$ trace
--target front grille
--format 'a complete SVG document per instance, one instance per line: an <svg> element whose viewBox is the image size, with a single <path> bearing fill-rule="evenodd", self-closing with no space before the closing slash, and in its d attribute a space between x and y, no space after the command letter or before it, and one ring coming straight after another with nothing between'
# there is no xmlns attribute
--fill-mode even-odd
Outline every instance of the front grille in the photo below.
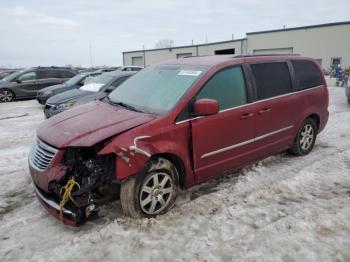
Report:
<svg viewBox="0 0 350 262"><path fill-rule="evenodd" d="M36 137L33 141L30 152L29 157L29 159L33 167L40 171L44 171L48 166L58 151L58 150L48 145L42 141L37 138Z"/></svg>

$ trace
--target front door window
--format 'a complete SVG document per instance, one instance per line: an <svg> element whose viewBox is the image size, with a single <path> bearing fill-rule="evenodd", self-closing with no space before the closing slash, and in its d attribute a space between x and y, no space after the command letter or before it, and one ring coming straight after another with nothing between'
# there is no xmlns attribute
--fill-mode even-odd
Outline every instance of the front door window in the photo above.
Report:
<svg viewBox="0 0 350 262"><path fill-rule="evenodd" d="M29 73L25 73L21 75L16 79L23 82L24 81L26 81L35 80L36 78L36 73L34 72L27 72Z"/></svg>

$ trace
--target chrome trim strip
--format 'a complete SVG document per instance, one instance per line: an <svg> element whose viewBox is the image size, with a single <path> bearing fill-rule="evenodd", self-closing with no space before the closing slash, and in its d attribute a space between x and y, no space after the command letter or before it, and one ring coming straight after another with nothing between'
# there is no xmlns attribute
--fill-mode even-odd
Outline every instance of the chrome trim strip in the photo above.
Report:
<svg viewBox="0 0 350 262"><path fill-rule="evenodd" d="M319 85L321 86L318 86L294 92L277 96L274 97L261 100L250 103L249 103L235 107L224 109L219 111L218 113L222 113L228 111L244 107L256 104L267 101L283 97L291 95L296 94L307 91L312 90L318 88L324 87L324 85ZM184 120L177 122L175 122L176 125L180 124L193 120L205 117L203 116L198 116L200 117L196 117Z"/></svg>
<svg viewBox="0 0 350 262"><path fill-rule="evenodd" d="M255 138L254 141L258 141L270 136L274 135L279 133L290 129L293 128L293 125L289 126L288 126L284 128L271 132L265 134L261 136Z"/></svg>
<svg viewBox="0 0 350 262"><path fill-rule="evenodd" d="M230 150L247 144L254 142L254 139L249 139L251 140L247 140L243 142L236 144L223 148L207 153L201 156L201 159L214 155Z"/></svg>
<svg viewBox="0 0 350 262"><path fill-rule="evenodd" d="M44 197L40 192L35 184L34 183L34 188L35 192L43 201L44 202L51 207L58 211L60 211L60 206L55 202ZM65 208L63 208L63 213L70 215L74 217L75 217L75 213Z"/></svg>
<svg viewBox="0 0 350 262"><path fill-rule="evenodd" d="M200 157L201 159L227 151L235 148L249 144L263 139L268 137L293 128L293 125L280 129L269 133L267 133L265 134L256 138L247 140L240 143L236 144L223 148L217 150L204 154Z"/></svg>
<svg viewBox="0 0 350 262"><path fill-rule="evenodd" d="M190 119L183 120L175 123L176 125L191 121L192 120L203 118L205 116L197 116L199 117L195 117Z"/></svg>

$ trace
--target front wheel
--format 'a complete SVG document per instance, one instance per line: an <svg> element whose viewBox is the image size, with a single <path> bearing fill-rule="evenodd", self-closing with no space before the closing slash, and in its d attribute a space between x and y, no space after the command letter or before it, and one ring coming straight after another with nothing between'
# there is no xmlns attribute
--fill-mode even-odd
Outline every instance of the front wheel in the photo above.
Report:
<svg viewBox="0 0 350 262"><path fill-rule="evenodd" d="M13 92L12 91L7 89L2 89L4 90L0 90L0 102L10 102L14 100L15 96Z"/></svg>
<svg viewBox="0 0 350 262"><path fill-rule="evenodd" d="M317 134L317 125L314 119L312 118L307 118L303 123L300 128L294 142L293 147L288 151L291 153L298 156L302 156L307 154L311 152L314 146Z"/></svg>
<svg viewBox="0 0 350 262"><path fill-rule="evenodd" d="M167 212L173 205L176 198L178 186L178 174L176 168L169 160L162 158L152 159L143 173L134 176L130 178L122 184L120 196L121 203L124 214L135 218L144 216L145 217L152 217Z"/></svg>

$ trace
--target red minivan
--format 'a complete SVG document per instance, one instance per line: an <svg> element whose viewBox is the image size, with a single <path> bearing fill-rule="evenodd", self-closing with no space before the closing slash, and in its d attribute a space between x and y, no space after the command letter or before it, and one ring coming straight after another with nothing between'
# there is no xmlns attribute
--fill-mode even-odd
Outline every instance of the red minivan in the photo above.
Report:
<svg viewBox="0 0 350 262"><path fill-rule="evenodd" d="M38 199L52 214L67 224L74 225L81 224L98 211L99 206L107 201L120 198L124 214L134 217L151 217L168 211L174 203L179 188L186 188L237 169L250 163L285 150L297 155L307 155L313 148L317 134L324 129L328 119L328 91L322 72L315 60L299 56L226 56L184 57L183 58L147 67L121 85L104 99L81 106L58 115L42 123L37 130L37 136L33 142L29 158L29 167Z"/></svg>

